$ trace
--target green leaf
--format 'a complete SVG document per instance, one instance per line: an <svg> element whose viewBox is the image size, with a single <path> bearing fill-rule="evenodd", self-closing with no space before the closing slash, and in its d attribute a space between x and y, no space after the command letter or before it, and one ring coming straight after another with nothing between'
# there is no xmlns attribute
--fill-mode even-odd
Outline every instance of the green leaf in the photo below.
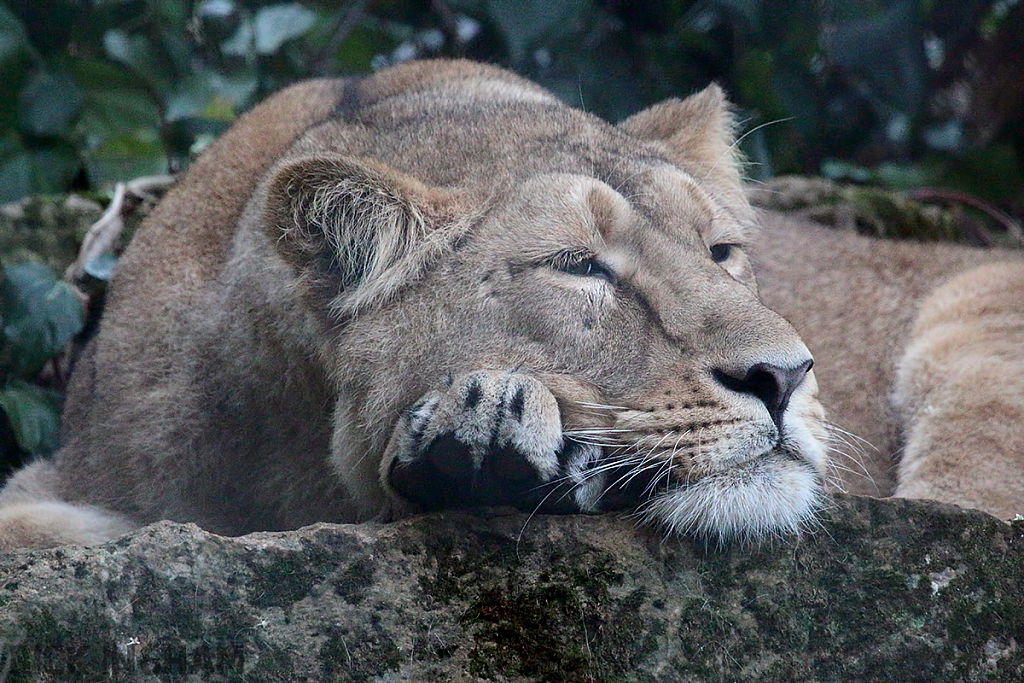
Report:
<svg viewBox="0 0 1024 683"><path fill-rule="evenodd" d="M205 75L195 74L176 84L175 88L167 100L165 114L166 121L173 122L181 119L200 116L215 93L209 79Z"/></svg>
<svg viewBox="0 0 1024 683"><path fill-rule="evenodd" d="M6 414L19 447L32 455L45 455L55 450L59 444L59 421L61 398L57 392L39 387L16 379L0 388L0 409Z"/></svg>
<svg viewBox="0 0 1024 683"><path fill-rule="evenodd" d="M862 184L876 181L877 177L873 171L863 166L845 160L829 158L822 161L820 165L820 172L824 177L837 182L851 182Z"/></svg>
<svg viewBox="0 0 1024 683"><path fill-rule="evenodd" d="M174 76L179 77L189 72L194 66L194 54L191 47L185 25L183 22L180 27L160 24L154 43L154 47L161 58L162 63L166 64ZM172 4L161 0L160 5L165 7Z"/></svg>
<svg viewBox="0 0 1024 683"><path fill-rule="evenodd" d="M226 41L222 44L221 48L224 53L228 55L239 56L247 56L255 50L254 24L252 19L247 18L239 24L234 34Z"/></svg>
<svg viewBox="0 0 1024 683"><path fill-rule="evenodd" d="M863 18L837 23L832 30L823 34L823 43L830 57L844 70L862 80L884 114L890 114L885 108L893 108L912 117L917 114L925 98L929 71L919 24L917 3L913 0L895 0L883 11L868 11Z"/></svg>
<svg viewBox="0 0 1024 683"><path fill-rule="evenodd" d="M505 38L513 64L523 64L529 50L542 36L553 40L573 31L581 16L589 4L586 0L567 0L563 2L552 2L548 0L487 0L488 13Z"/></svg>
<svg viewBox="0 0 1024 683"><path fill-rule="evenodd" d="M52 73L37 71L28 81L19 96L19 117L21 129L27 134L43 137L61 137L68 133L72 123L81 111L83 100L81 90L70 75L62 72Z"/></svg>
<svg viewBox="0 0 1024 683"><path fill-rule="evenodd" d="M17 58L24 52L30 49L30 47L23 25L15 15L9 11L5 5L0 5L0 63Z"/></svg>
<svg viewBox="0 0 1024 683"><path fill-rule="evenodd" d="M173 75L153 47L147 37L139 35L130 35L118 29L112 29L105 32L103 40L104 47L109 57L115 61L125 65L147 81L160 92L166 91L173 79Z"/></svg>
<svg viewBox="0 0 1024 683"><path fill-rule="evenodd" d="M256 98L259 84L255 73L243 73L230 75L211 73L210 81L214 89L219 96L230 101L236 113L249 108L253 105Z"/></svg>
<svg viewBox="0 0 1024 683"><path fill-rule="evenodd" d="M68 143L59 141L42 147L33 147L28 150L30 165L32 193L42 193L47 194L67 192L75 177L79 173L82 164L73 147Z"/></svg>
<svg viewBox="0 0 1024 683"><path fill-rule="evenodd" d="M64 192L80 169L80 162L72 147L68 143L60 142L39 147L26 148L18 136L13 135L0 140L0 203L14 201L30 194Z"/></svg>
<svg viewBox="0 0 1024 683"><path fill-rule="evenodd" d="M998 204L1013 206L1024 194L1024 174L1020 167L1019 154L1008 140L1002 143L997 143L956 155L944 154L933 154L919 160L915 166L926 174L924 182L919 182L916 186L931 185L953 188ZM891 173L887 173L884 182L890 182ZM882 175L881 165L878 172Z"/></svg>
<svg viewBox="0 0 1024 683"><path fill-rule="evenodd" d="M168 172L168 163L165 151L154 130L139 130L132 133L115 136L103 141L99 146L85 153L87 172L92 185L99 186L142 176L163 174Z"/></svg>
<svg viewBox="0 0 1024 683"><path fill-rule="evenodd" d="M25 263L6 267L2 301L3 340L10 348L12 356L11 365L7 370L13 376L28 379L38 374L48 360L56 356L71 339L82 329L85 319L82 303L69 284L57 280L51 268L35 263Z"/></svg>
<svg viewBox="0 0 1024 683"><path fill-rule="evenodd" d="M236 113L250 104L258 83L253 78L235 79L226 78L215 72L203 70L177 84L172 95L168 98L165 117L169 123L189 118L205 118L213 121L230 122L234 120Z"/></svg>
<svg viewBox="0 0 1024 683"><path fill-rule="evenodd" d="M380 54L388 52L394 47L391 40L385 32L376 26L359 26L354 29L340 46L334 55L334 73L342 74L367 72L371 70L374 56Z"/></svg>
<svg viewBox="0 0 1024 683"><path fill-rule="evenodd" d="M285 42L303 36L317 22L317 14L297 3L287 3L263 7L257 12L253 20L242 23L234 35L221 47L226 54L237 55L247 55L252 45L258 55L269 55L276 53Z"/></svg>
<svg viewBox="0 0 1024 683"><path fill-rule="evenodd" d="M157 135L161 125L161 115L158 104L151 93L144 86L144 81L126 68L101 61L87 59L75 61L72 66L75 79L83 90L84 100L83 110L77 125L77 131L83 140L87 149L96 147L109 138L120 135L133 134L139 130L150 130Z"/></svg>
<svg viewBox="0 0 1024 683"><path fill-rule="evenodd" d="M887 163L882 163L875 169L876 181L886 187L898 190L910 190L927 185L937 179L925 168L907 164Z"/></svg>
<svg viewBox="0 0 1024 683"><path fill-rule="evenodd" d="M165 128L163 137L169 155L179 161L186 162L204 149L228 128L229 124L204 118L190 117L171 122Z"/></svg>
<svg viewBox="0 0 1024 683"><path fill-rule="evenodd" d="M310 10L297 3L289 3L264 7L257 12L255 20L256 49L259 54L265 55L274 54L286 41L303 36L316 22L316 14Z"/></svg>
<svg viewBox="0 0 1024 683"><path fill-rule="evenodd" d="M0 203L6 203L18 200L32 192L32 165L30 155L15 135L0 140Z"/></svg>
<svg viewBox="0 0 1024 683"><path fill-rule="evenodd" d="M731 11L742 18L749 26L756 27L760 26L762 22L762 4L761 0L716 0L715 4Z"/></svg>

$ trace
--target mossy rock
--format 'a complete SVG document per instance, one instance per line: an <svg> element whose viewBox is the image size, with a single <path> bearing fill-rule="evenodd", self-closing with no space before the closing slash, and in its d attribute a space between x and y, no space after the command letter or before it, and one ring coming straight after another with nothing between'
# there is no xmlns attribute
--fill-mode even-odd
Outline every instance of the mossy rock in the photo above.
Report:
<svg viewBox="0 0 1024 683"><path fill-rule="evenodd" d="M222 538L189 525L158 523L102 547L14 553L0 558L0 669L9 681L389 681L863 681L1024 681L1024 599L1024 525L1011 526L984 514L933 503L838 496L812 533L757 548L708 549L682 538L667 538L617 515L546 517L497 512L435 514L388 525L317 525L292 532Z"/></svg>
<svg viewBox="0 0 1024 683"><path fill-rule="evenodd" d="M833 227L875 237L913 239L921 241L966 241L959 218L955 213L936 206L915 201L901 193L868 186L842 185L823 178L796 176L783 176L749 188L748 195L751 202L759 207L796 215Z"/></svg>
<svg viewBox="0 0 1024 683"><path fill-rule="evenodd" d="M0 261L7 264L22 261L32 261L47 264L59 276L77 256L80 245L90 226L102 215L104 207L96 201L78 195L34 196L0 207Z"/></svg>

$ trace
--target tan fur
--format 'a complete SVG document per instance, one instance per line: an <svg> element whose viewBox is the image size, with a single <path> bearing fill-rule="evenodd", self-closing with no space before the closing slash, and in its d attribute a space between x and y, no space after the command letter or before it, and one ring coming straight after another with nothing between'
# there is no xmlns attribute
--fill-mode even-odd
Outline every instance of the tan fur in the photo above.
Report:
<svg viewBox="0 0 1024 683"><path fill-rule="evenodd" d="M896 491L897 496L936 499L984 509L1007 520L1024 511L1024 307L1024 263L999 263L973 269L947 282L924 301L913 328L911 342L898 367L894 400L908 429Z"/></svg>
<svg viewBox="0 0 1024 683"><path fill-rule="evenodd" d="M857 460L836 453L837 463L853 469L842 474L842 488L852 493L876 496L900 495L938 499L985 510L1007 519L1024 510L1019 484L1024 473L1024 453L1019 444L1024 435L1024 400L1018 382L1024 346L1013 327L1024 304L1024 287L1018 273L1024 252L871 239L765 213L762 237L754 251L762 300L795 324L814 355L821 400L831 421L857 438L839 434L839 449ZM915 491L897 484L902 477L901 455L911 461L921 458L956 462L942 473L933 469ZM964 385L958 366L970 367L989 355L987 375L999 364L1005 373L999 382L985 384L983 373ZM946 395L941 417L916 412L931 391ZM962 487L988 493L978 496L938 495L940 489ZM995 413L984 407L997 397L1004 407ZM977 278L986 288L965 286ZM964 273L949 285L942 284L958 273ZM947 317L941 325L933 321L941 314Z"/></svg>
<svg viewBox="0 0 1024 683"><path fill-rule="evenodd" d="M426 62L397 67L361 81L319 81L292 87L253 110L199 160L138 233L119 266L100 333L76 369L68 399L64 446L54 463L36 464L16 475L0 497L0 547L95 542L160 518L193 521L218 534L292 528L317 521L387 520L433 505L437 480L457 504L530 503L534 480L559 495L535 500L540 509L600 510L635 481L646 482L633 501L654 524L722 540L796 531L813 514L827 474L825 425L807 349L788 322L759 302L748 250L758 220L743 196L732 136L733 121L718 87L650 108L615 127L561 104L541 88L501 70L464 62ZM938 248L885 247L785 224L770 226L758 250L766 299L806 328L824 374L838 382L823 395L836 407L832 418L889 447L873 424L886 424L893 366L910 334L916 303L944 274L988 257L953 249L938 268L926 264ZM493 497L472 497L477 475L497 478ZM889 293L883 275L890 271L907 280ZM439 452L429 444L451 437L460 448ZM904 309L890 297L912 293ZM824 262L802 265L818 249ZM877 296L855 296L856 284ZM910 261L924 274L906 276ZM874 480L887 487L882 465Z"/></svg>
<svg viewBox="0 0 1024 683"><path fill-rule="evenodd" d="M43 548L66 544L97 544L128 532L137 526L125 517L87 504L74 504L56 500L53 495L56 471L50 462L36 462L20 472L18 478L0 491L0 549L17 547Z"/></svg>

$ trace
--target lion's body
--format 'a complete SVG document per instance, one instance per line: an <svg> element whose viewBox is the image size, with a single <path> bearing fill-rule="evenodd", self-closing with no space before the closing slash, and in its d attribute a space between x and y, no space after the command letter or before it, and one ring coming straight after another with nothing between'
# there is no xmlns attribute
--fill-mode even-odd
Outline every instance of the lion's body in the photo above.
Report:
<svg viewBox="0 0 1024 683"><path fill-rule="evenodd" d="M1024 273L1024 252L980 249L952 245L875 239L829 229L778 215L763 215L763 236L753 252L762 301L795 324L814 356L822 403L831 422L852 434L849 451L858 453L864 470L850 461L845 464L856 471L843 473L844 488L851 493L884 497L896 493L900 458L909 424L893 403L898 369L909 345L924 332L914 333L914 324L923 301L946 280L991 262L1011 262ZM972 478L971 470L993 454L991 443L984 453L970 454L971 444L959 441L945 445L951 452L963 454L960 475ZM997 295L1019 316L1024 314L1024 291L1019 280L1006 282ZM1002 394L1016 403L1016 415L1024 420L1024 394L1010 385L1011 372ZM1009 455L1016 458L1016 477L1011 469L1009 478L1024 477L1024 451L1019 447ZM974 504L1008 519L1017 513L1006 508ZM965 413L976 402L969 392L961 397L958 410ZM1024 351L1005 360L1016 364L1018 377L1024 369ZM997 478L980 485L994 492L1005 484ZM1024 349L1024 335L1018 317L1017 348ZM966 500L947 497L946 501L967 504ZM1017 498L1016 508L1024 508L1024 498ZM995 315L1008 321L1005 309ZM1024 429L1016 428L1018 444Z"/></svg>
<svg viewBox="0 0 1024 683"><path fill-rule="evenodd" d="M568 496L576 510L596 510L637 477L650 518L666 527L726 538L793 530L812 514L825 476L825 433L806 350L790 326L757 302L747 258L737 246L751 241L753 216L742 194L728 135L728 116L716 91L652 108L615 128L561 104L542 89L497 69L457 62L405 66L362 81L316 81L287 89L253 111L204 154L147 221L119 265L101 329L74 373L65 419L65 445L54 462L31 465L0 494L0 546L94 541L157 519L189 520L226 535L312 523L396 517L416 509L491 502L555 507ZM921 299L947 276L997 256L972 250L908 245L887 246L772 219L755 252L764 298L808 336L831 420L880 447L865 453L874 483L844 473L847 488L881 496L893 492L892 458L900 429L888 396ZM535 490L562 482L567 490L537 498ZM613 464L634 474L612 481Z"/></svg>

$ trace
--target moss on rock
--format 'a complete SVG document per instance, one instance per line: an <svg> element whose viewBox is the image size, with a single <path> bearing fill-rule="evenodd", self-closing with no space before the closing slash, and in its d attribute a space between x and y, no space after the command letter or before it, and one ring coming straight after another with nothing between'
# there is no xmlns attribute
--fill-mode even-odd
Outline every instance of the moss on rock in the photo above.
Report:
<svg viewBox="0 0 1024 683"><path fill-rule="evenodd" d="M923 204L899 192L868 186L844 185L823 178L799 176L783 176L749 188L748 195L751 202L760 207L800 216L833 227L875 237L916 239L922 241L965 241L965 236L956 213L934 205Z"/></svg>
<svg viewBox="0 0 1024 683"><path fill-rule="evenodd" d="M0 253L5 263L24 261L34 261L49 265L59 276L77 256L79 247L90 225L103 214L103 206L97 202L77 195L57 196L32 196L11 204L0 206Z"/></svg>
<svg viewBox="0 0 1024 683"><path fill-rule="evenodd" d="M1009 526L984 514L931 503L838 497L818 532L771 546L710 551L683 538L666 538L617 517L436 514L389 525L318 525L292 532L223 539L188 525L160 523L101 547L17 553L0 558L0 669L9 681L105 680L126 681L369 681L373 680L612 681L1024 681L1024 600L1024 525Z"/></svg>

